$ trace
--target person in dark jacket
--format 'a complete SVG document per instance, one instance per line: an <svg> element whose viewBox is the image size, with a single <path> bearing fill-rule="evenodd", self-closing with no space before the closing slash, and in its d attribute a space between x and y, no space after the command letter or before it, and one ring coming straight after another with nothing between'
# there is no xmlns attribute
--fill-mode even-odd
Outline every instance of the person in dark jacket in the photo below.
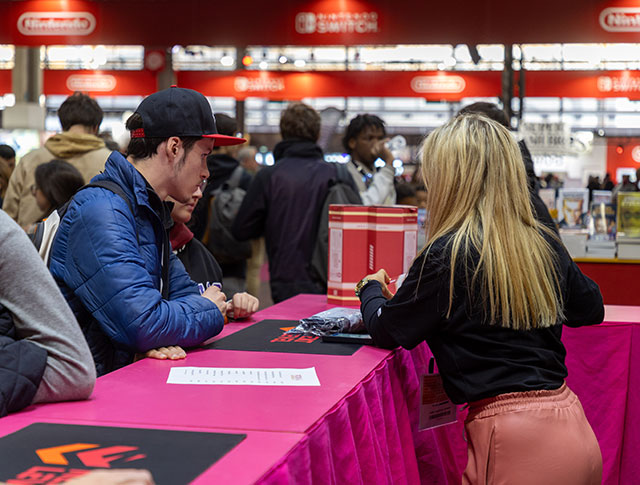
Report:
<svg viewBox="0 0 640 485"><path fill-rule="evenodd" d="M528 186L530 193L530 199L535 211L536 218L542 222L548 227L557 232L557 228L546 206L538 194L539 190L539 180L534 171L534 163L530 152L523 139L518 144L521 154L522 159L524 163ZM509 130L511 128L505 112L496 105L492 103L484 102L476 102L461 109L458 113L458 115L469 113L480 113L499 123Z"/></svg>
<svg viewBox="0 0 640 485"><path fill-rule="evenodd" d="M203 244L198 240L187 226L193 211L202 196L202 191L198 190L192 196L191 200L186 203L182 203L175 201L171 214L174 224L171 229L170 234L171 245L178 258L183 264L187 272L193 281L197 283L201 294L211 286L217 286L223 290L226 295L232 295L228 301L227 316L237 319L246 317L258 310L259 300L255 297L245 292L234 292L227 289L223 282L223 271L215 258Z"/></svg>
<svg viewBox="0 0 640 485"><path fill-rule="evenodd" d="M0 210L0 417L19 410L33 403L85 399L90 396L95 382L96 374L90 351L72 313L45 265L23 230L4 212Z"/></svg>
<svg viewBox="0 0 640 485"><path fill-rule="evenodd" d="M605 309L598 286L579 270L554 232L533 216L520 149L508 131L500 124L480 114L472 113L458 116L429 135L422 146L421 168L427 189L428 244L414 262L398 292L392 296L388 288L389 278L383 268L357 283L364 323L376 344L390 349L399 345L410 350L426 340L435 358L445 391L454 404L469 403L469 412L465 424L469 459L461 482L465 484L503 483L525 485L560 483L570 485L601 484L602 460L598 443L576 395L567 386L566 350L561 340L563 324L573 327L602 323Z"/></svg>
<svg viewBox="0 0 640 485"><path fill-rule="evenodd" d="M315 279L310 270L310 263L316 235L318 214L329 189L329 181L336 176L336 167L324 161L322 151L316 143L320 132L321 118L314 109L302 103L293 103L281 114L280 129L283 140L275 146L274 153L275 165L261 169L255 176L236 217L231 233L239 240L253 239L264 235L269 264L271 292L274 302L279 302L301 293L324 293L326 289L323 283Z"/></svg>
<svg viewBox="0 0 640 485"><path fill-rule="evenodd" d="M193 211L193 216L187 225L197 239L207 244L210 239L215 238L215 234L211 234L207 227L209 222L211 202L214 192L223 186L232 176L236 170L240 171L238 187L246 191L249 187L252 178L250 174L240 166L237 155L241 145L232 145L228 146L214 147L211 154L207 158L207 163L210 175L201 198ZM246 273L247 259L239 259L235 261L220 261L223 277L224 287L227 294L241 293L246 290ZM214 113L218 133L234 137L238 131L237 120L223 113ZM212 254L216 255L212 249Z"/></svg>
<svg viewBox="0 0 640 485"><path fill-rule="evenodd" d="M209 103L203 95L193 90L173 87L146 97L125 124L131 133L127 159L115 151L109 157L104 172L92 180L110 180L120 186L127 199L100 187L87 188L76 194L61 222L51 249L50 269L80 323L92 351L99 376L134 361L135 354L149 352L154 358L181 358L185 353L179 346L196 346L220 332L223 326L226 307L226 296L215 286L201 294L171 250L167 230L171 223L170 209L163 201L169 196L180 202L187 202L209 174L205 160L214 144L244 143L242 139L217 134L214 120Z"/></svg>

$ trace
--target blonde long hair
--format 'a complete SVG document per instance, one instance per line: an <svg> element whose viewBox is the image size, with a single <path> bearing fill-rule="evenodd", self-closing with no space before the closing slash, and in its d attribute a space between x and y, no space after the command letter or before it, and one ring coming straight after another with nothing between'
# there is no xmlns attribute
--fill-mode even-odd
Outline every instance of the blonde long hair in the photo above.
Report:
<svg viewBox="0 0 640 485"><path fill-rule="evenodd" d="M427 208L429 215L429 233L425 251L429 251L434 242L443 237L452 235L446 249L451 251L448 317L453 303L456 266L462 264L467 278L467 289L470 295L481 299L489 323L520 330L550 326L558 322L563 312L554 252L541 233L556 235L535 219L528 192L524 167L519 148L513 137L502 125L480 114L466 114L455 118L429 135L422 145L422 174L427 190Z"/></svg>

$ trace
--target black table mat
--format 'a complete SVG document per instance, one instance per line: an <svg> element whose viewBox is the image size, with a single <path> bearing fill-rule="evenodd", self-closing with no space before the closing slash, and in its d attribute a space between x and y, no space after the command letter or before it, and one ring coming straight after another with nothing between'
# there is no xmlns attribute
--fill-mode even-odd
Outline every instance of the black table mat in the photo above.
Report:
<svg viewBox="0 0 640 485"><path fill-rule="evenodd" d="M322 342L321 337L301 335L285 335L286 330L298 325L298 320L262 320L249 327L209 344L204 348L215 349L249 351L336 355L348 356L353 354L363 345L355 344Z"/></svg>
<svg viewBox="0 0 640 485"><path fill-rule="evenodd" d="M234 434L131 428L75 425L44 423L35 423L0 439L0 483L14 479L18 483L61 483L61 477L69 479L80 474L85 470L133 468L150 470L157 485L187 483L193 480L241 442L247 436L243 434Z"/></svg>

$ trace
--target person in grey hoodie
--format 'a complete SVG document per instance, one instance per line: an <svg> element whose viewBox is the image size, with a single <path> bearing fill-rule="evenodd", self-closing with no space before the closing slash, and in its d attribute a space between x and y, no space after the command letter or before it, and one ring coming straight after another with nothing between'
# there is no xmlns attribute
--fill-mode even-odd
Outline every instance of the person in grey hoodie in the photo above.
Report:
<svg viewBox="0 0 640 485"><path fill-rule="evenodd" d="M35 181L35 171L36 167L55 158L65 160L78 169L86 182L102 171L110 152L105 146L105 141L97 136L98 130L103 118L103 111L95 100L83 93L74 93L63 102L58 111L63 132L50 137L45 143L44 147L32 151L20 159L9 181L2 209L24 229L28 230L31 225L43 218L45 214L39 208L31 191Z"/></svg>
<svg viewBox="0 0 640 485"><path fill-rule="evenodd" d="M33 403L86 399L92 392L96 377L94 363L86 341L78 324L54 280L27 236L9 216L0 210L0 417L23 408Z"/></svg>

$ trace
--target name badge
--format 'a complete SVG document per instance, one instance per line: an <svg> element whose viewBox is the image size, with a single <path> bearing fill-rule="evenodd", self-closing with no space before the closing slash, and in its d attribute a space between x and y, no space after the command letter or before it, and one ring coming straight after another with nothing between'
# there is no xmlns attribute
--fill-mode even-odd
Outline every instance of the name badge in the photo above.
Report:
<svg viewBox="0 0 640 485"><path fill-rule="evenodd" d="M431 429L458 421L457 420L457 407L447 396L442 384L442 379L439 373L434 372L434 360L432 357L429 364L429 373L421 376L421 392L420 413L419 430Z"/></svg>

